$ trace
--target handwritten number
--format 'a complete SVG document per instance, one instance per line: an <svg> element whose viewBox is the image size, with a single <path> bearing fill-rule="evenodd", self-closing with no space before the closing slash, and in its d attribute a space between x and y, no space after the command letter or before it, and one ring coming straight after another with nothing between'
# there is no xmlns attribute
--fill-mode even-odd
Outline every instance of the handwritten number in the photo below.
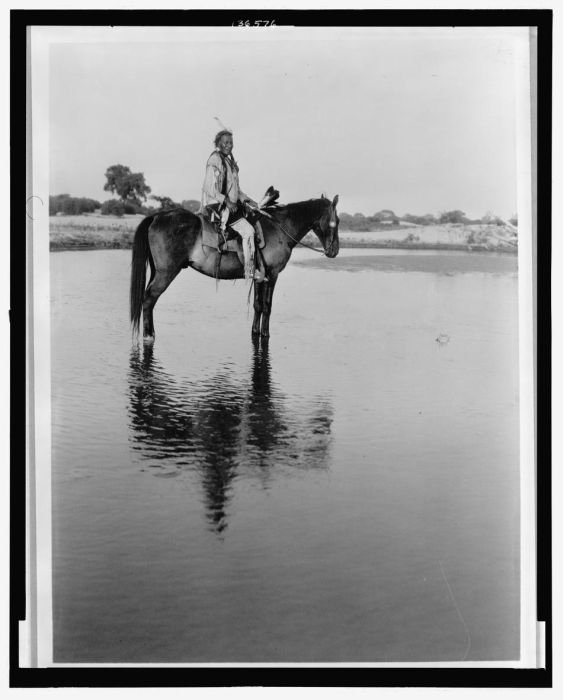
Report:
<svg viewBox="0 0 563 700"><path fill-rule="evenodd" d="M242 20L242 19L232 23L232 27L252 27L250 26L258 27L277 26L275 20L254 20L251 24L251 21L247 19L248 20Z"/></svg>

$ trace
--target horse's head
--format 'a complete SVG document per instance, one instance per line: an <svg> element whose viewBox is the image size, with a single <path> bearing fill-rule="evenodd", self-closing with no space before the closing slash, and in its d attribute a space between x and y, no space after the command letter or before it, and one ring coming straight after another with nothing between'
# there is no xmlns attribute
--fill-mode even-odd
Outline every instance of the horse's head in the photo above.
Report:
<svg viewBox="0 0 563 700"><path fill-rule="evenodd" d="M339 243L338 230L339 220L336 209L338 201L338 195L336 195L332 201L324 196L324 193L321 198L322 210L318 219L313 223L312 228L322 244L326 257L333 258L339 253Z"/></svg>

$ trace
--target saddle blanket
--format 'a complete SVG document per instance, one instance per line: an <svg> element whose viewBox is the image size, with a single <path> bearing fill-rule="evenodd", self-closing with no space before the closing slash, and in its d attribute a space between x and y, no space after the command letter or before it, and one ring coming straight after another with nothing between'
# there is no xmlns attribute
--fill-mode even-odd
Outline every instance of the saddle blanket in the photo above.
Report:
<svg viewBox="0 0 563 700"><path fill-rule="evenodd" d="M202 245L217 249L220 239L222 240L222 236L217 231L211 222L200 214L198 214L202 225ZM223 247L223 251L233 252L242 255L242 244L240 236L236 236L236 237L228 239L225 246ZM260 248L264 247L265 243L259 229L257 231L257 239ZM232 235L233 231L228 230L227 233Z"/></svg>

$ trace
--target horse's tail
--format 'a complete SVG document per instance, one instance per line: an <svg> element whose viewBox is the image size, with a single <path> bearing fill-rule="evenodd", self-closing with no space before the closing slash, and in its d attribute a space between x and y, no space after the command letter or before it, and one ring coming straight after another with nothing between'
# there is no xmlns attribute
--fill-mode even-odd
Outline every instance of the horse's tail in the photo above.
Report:
<svg viewBox="0 0 563 700"><path fill-rule="evenodd" d="M146 268L147 264L150 260L150 252L148 240L148 230L154 218L154 214L145 218L141 221L135 232L133 241L132 250L130 294L130 318L134 334L138 334L142 309L146 280Z"/></svg>

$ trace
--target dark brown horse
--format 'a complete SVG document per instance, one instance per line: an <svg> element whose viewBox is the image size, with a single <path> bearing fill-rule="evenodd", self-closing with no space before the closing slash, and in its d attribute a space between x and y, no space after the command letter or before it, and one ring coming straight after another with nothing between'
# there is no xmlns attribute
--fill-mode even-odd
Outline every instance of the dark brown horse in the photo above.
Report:
<svg viewBox="0 0 563 700"><path fill-rule="evenodd" d="M218 251L202 244L201 222L198 216L182 207L147 216L138 226L133 241L130 299L130 315L134 332L138 333L142 312L143 318L143 339L148 342L154 341L153 309L158 299L182 269L190 267L212 278L217 276L221 279L244 278L244 268L235 252L225 252L221 255L218 276L216 268ZM323 197L267 209L270 216L261 218L265 244L262 253L267 271L267 281L254 283L254 318L252 328L253 336L269 337L269 324L273 293L278 276L288 263L293 249L310 230L314 231L321 243L325 255L333 259L339 251L337 204L338 195L332 200ZM145 289L147 263L150 267L150 279Z"/></svg>

